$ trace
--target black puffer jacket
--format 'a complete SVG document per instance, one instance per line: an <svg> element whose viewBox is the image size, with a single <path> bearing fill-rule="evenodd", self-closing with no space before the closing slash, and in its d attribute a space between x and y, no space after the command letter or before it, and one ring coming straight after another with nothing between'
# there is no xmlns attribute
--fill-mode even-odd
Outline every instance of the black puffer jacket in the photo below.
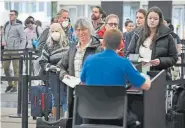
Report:
<svg viewBox="0 0 185 128"><path fill-rule="evenodd" d="M159 33L157 38L152 47L152 54L151 59L153 60L158 58L160 61L160 65L153 67L151 67L151 70L159 70L166 69L172 66L177 62L178 58L177 50L176 45L173 38L171 34L171 30L167 27L165 25L161 25L159 28ZM135 32L134 36L133 36L130 44L126 53L127 58L129 54L139 54L139 47L140 47L139 43L141 39L140 36L141 34L142 36L143 30L142 28L139 32Z"/></svg>

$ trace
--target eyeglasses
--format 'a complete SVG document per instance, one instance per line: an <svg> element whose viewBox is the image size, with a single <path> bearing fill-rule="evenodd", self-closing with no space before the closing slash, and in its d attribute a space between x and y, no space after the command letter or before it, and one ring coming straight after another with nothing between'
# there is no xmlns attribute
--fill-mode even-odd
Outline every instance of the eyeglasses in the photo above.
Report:
<svg viewBox="0 0 185 128"><path fill-rule="evenodd" d="M118 23L107 23L109 26L114 27L112 26L118 27Z"/></svg>
<svg viewBox="0 0 185 128"><path fill-rule="evenodd" d="M13 16L15 14L10 14L8 15Z"/></svg>

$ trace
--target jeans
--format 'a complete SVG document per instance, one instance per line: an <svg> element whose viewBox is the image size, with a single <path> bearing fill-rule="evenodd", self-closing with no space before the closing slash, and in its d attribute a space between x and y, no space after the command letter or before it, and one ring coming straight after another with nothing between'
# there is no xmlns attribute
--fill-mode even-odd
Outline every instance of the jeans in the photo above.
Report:
<svg viewBox="0 0 185 128"><path fill-rule="evenodd" d="M56 100L57 96L57 82L59 78L58 77L56 74L57 73L50 73L49 76L49 86L51 87L52 97L52 107L56 107L57 105L57 100L56 102L57 98ZM63 112L67 111L67 100L66 96L67 98L67 93L66 89L67 89L66 85L64 84L60 81L60 105L62 106Z"/></svg>

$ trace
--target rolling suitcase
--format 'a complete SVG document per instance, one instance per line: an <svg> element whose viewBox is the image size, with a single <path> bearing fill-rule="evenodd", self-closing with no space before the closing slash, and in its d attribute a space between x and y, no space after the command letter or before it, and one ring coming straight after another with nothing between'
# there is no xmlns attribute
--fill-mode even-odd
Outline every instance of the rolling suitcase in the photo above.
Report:
<svg viewBox="0 0 185 128"><path fill-rule="evenodd" d="M34 120L38 117L46 116L44 111L45 111L45 106L46 98L45 100L46 90L50 88L49 87L44 85L39 85L41 86L32 86L31 89L31 95L30 93L31 97L31 116L32 116ZM52 92L48 91L49 92L48 97L49 95L48 101L49 99L48 104L48 111L50 114L52 107L52 100L51 93Z"/></svg>
<svg viewBox="0 0 185 128"><path fill-rule="evenodd" d="M35 121L38 118L36 117L40 117L44 116L48 118L49 113L52 111L52 99L51 88L49 87L49 72L50 71L46 72L46 78L48 78L46 81L46 85L40 86L32 86L31 89L31 94L30 92L31 98L31 115Z"/></svg>
<svg viewBox="0 0 185 128"><path fill-rule="evenodd" d="M72 128L72 118L60 118L60 81L58 78L57 85L58 90L57 95L57 110L56 121L48 121L46 116L44 120L44 118L38 118L36 122L36 128ZM56 71L56 77L60 78L59 77L60 69L57 68ZM68 113L68 108L67 111ZM68 99L68 96L67 97Z"/></svg>

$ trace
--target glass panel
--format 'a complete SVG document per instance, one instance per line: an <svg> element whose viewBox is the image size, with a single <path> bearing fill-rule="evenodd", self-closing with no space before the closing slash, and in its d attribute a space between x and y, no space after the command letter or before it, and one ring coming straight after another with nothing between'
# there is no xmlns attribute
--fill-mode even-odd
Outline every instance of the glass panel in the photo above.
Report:
<svg viewBox="0 0 185 128"><path fill-rule="evenodd" d="M5 9L7 10L11 10L11 2L5 2Z"/></svg>
<svg viewBox="0 0 185 128"><path fill-rule="evenodd" d="M184 11L183 13L184 9L181 7L174 7L173 12L172 22L174 26L174 31L178 36L179 34L179 36L182 40L183 36L183 30L184 32L183 27L183 19L184 19L183 15Z"/></svg>
<svg viewBox="0 0 185 128"><path fill-rule="evenodd" d="M52 5L52 17L56 17L57 15L57 2L54 2L53 0Z"/></svg>
<svg viewBox="0 0 185 128"><path fill-rule="evenodd" d="M88 18L91 19L92 10L94 6L90 6L89 4L88 9Z"/></svg>
<svg viewBox="0 0 185 128"><path fill-rule="evenodd" d="M51 2L47 2L47 16L49 16L50 18L51 14Z"/></svg>
<svg viewBox="0 0 185 128"><path fill-rule="evenodd" d="M28 2L20 2L21 10L22 13L27 13L26 10L26 3Z"/></svg>
<svg viewBox="0 0 185 128"><path fill-rule="evenodd" d="M142 8L146 10L148 10L148 5L143 5Z"/></svg>
<svg viewBox="0 0 185 128"><path fill-rule="evenodd" d="M24 2L19 2L19 13L22 13L23 11L23 6Z"/></svg>
<svg viewBox="0 0 185 128"><path fill-rule="evenodd" d="M136 18L136 13L140 6L140 3L138 2L124 2L123 7L123 24L127 19L131 19L135 24Z"/></svg>
<svg viewBox="0 0 185 128"><path fill-rule="evenodd" d="M44 2L39 2L39 12L43 12L44 10Z"/></svg>
<svg viewBox="0 0 185 128"><path fill-rule="evenodd" d="M20 5L19 7L19 2L14 2L14 10L17 10L19 13L19 11Z"/></svg>
<svg viewBox="0 0 185 128"><path fill-rule="evenodd" d="M74 25L77 18L77 8L69 8L69 12L71 21L71 24Z"/></svg>
<svg viewBox="0 0 185 128"><path fill-rule="evenodd" d="M78 11L77 12L77 16L81 17L79 16L85 16L85 5L78 5L77 7Z"/></svg>
<svg viewBox="0 0 185 128"><path fill-rule="evenodd" d="M85 16L85 5L81 5L67 6L62 6L61 4L60 8L63 9L67 9L69 12L69 16L71 20L71 24L74 25L74 24L78 18L78 17Z"/></svg>
<svg viewBox="0 0 185 128"><path fill-rule="evenodd" d="M31 5L32 12L36 12L36 2L32 2Z"/></svg>
<svg viewBox="0 0 185 128"><path fill-rule="evenodd" d="M30 8L29 10L30 6L30 3L28 2L26 2L26 13L30 13Z"/></svg>

